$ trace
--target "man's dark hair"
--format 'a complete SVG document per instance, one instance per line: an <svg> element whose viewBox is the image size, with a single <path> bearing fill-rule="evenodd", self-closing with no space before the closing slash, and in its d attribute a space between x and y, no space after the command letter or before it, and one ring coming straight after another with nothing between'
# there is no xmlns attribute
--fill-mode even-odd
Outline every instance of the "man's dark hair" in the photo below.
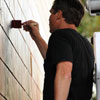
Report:
<svg viewBox="0 0 100 100"><path fill-rule="evenodd" d="M54 15L57 11L58 13L58 10L61 10L63 13L63 17L64 17L66 22L69 24L75 24L76 27L78 27L82 18L84 14L84 9L82 5L79 0L55 0L53 5L52 8L53 10L54 8Z"/></svg>

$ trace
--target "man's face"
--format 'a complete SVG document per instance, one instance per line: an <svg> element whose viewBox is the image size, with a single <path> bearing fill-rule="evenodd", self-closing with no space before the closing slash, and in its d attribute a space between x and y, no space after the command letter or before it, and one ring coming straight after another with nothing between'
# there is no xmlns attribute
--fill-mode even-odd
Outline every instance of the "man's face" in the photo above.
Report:
<svg viewBox="0 0 100 100"><path fill-rule="evenodd" d="M53 9L50 10L51 16L50 14L49 22L50 32L52 33L57 29L56 22L56 14L55 14Z"/></svg>

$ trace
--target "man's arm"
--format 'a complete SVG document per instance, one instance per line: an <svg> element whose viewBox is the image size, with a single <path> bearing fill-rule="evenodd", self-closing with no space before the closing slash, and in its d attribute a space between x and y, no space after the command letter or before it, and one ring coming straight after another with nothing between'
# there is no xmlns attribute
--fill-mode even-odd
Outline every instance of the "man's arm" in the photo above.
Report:
<svg viewBox="0 0 100 100"><path fill-rule="evenodd" d="M71 62L63 61L65 62L61 62L57 64L56 73L54 84L54 97L55 99L53 100L67 100L70 86L71 80L72 65L72 63Z"/></svg>
<svg viewBox="0 0 100 100"><path fill-rule="evenodd" d="M34 40L38 47L41 53L43 58L45 59L46 58L46 54L47 50L48 47L46 43L41 36L39 32L39 26L37 22L30 20L23 23L24 30L29 32L33 40Z"/></svg>
<svg viewBox="0 0 100 100"><path fill-rule="evenodd" d="M35 43L36 43L38 47L40 52L41 52L43 58L45 59L46 58L46 54L48 46L45 41L44 41L42 37L37 37L39 38L35 39Z"/></svg>

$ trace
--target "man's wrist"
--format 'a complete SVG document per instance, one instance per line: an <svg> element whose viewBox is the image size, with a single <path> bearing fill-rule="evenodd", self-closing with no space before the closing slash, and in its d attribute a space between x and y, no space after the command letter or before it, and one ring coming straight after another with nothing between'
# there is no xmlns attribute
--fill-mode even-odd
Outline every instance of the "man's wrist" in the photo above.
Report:
<svg viewBox="0 0 100 100"><path fill-rule="evenodd" d="M36 43L41 41L42 39L41 35L38 35L38 36L34 38L34 40Z"/></svg>

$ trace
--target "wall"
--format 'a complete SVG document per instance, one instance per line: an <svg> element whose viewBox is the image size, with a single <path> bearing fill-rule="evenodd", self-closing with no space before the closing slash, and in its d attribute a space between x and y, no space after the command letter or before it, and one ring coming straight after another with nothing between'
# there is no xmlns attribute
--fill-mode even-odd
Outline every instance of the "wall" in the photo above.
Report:
<svg viewBox="0 0 100 100"><path fill-rule="evenodd" d="M51 0L0 0L0 100L42 100L43 93L44 68L43 70L43 59L35 43L31 38L29 34L22 29L15 29L11 28L10 23L11 25L11 20L15 20L14 19L18 20L22 20L22 22L32 19L38 22L40 26L40 31L42 36L46 41L47 43L48 39L49 35L50 35L48 30L49 30L48 22L49 16L49 10L51 6L52 3Z"/></svg>

